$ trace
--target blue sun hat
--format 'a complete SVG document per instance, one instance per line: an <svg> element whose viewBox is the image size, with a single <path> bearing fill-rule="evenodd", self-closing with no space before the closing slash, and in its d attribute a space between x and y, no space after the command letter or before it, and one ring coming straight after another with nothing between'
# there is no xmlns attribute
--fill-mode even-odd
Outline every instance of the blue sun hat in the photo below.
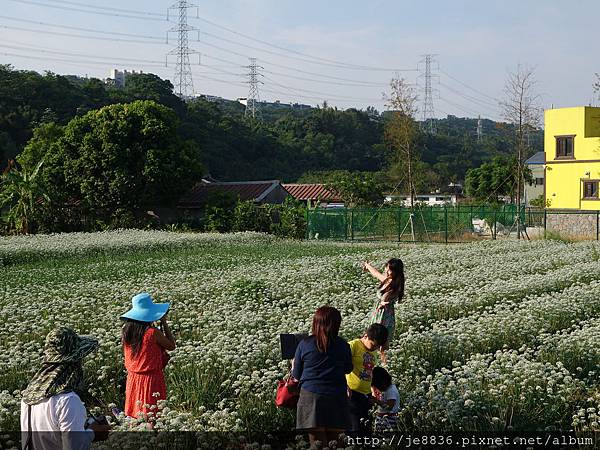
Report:
<svg viewBox="0 0 600 450"><path fill-rule="evenodd" d="M136 295L132 299L132 308L120 317L123 321L129 319L144 322L152 322L160 320L167 312L170 306L170 303L154 303L150 294L146 293L141 293Z"/></svg>

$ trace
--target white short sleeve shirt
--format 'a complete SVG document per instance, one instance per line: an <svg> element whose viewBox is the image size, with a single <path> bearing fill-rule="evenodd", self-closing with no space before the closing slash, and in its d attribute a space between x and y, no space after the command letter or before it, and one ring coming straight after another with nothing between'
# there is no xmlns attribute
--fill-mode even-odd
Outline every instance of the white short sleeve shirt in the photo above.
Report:
<svg viewBox="0 0 600 450"><path fill-rule="evenodd" d="M69 392L51 397L37 404L31 406L31 424L33 449L55 450L88 450L95 436L93 430L84 429L87 413L85 407L79 396L73 392ZM28 405L21 401L21 421L22 441L23 449L27 443L29 433Z"/></svg>
<svg viewBox="0 0 600 450"><path fill-rule="evenodd" d="M399 392L397 388L393 383L388 387L389 388L382 393L382 401L386 402L390 400L395 400L394 408L389 408L380 406L377 412L380 413L389 413L393 414L398 412L400 405L400 397Z"/></svg>

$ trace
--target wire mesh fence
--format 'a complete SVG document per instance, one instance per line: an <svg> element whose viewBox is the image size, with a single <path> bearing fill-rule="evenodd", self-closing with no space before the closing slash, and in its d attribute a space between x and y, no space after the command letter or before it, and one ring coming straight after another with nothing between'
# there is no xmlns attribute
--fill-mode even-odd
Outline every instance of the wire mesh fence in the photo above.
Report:
<svg viewBox="0 0 600 450"><path fill-rule="evenodd" d="M307 238L312 239L355 240L359 241L378 240L387 240L417 242L463 242L484 239L517 238L518 227L526 239L531 233L536 237L545 236L549 225L556 234L569 235L586 239L598 239L600 232L600 212L580 211L560 211L521 207L519 212L516 205L495 206L491 205L459 206L417 206L412 209L407 207L355 208L318 208L309 210L307 214ZM518 212L521 220L516 220Z"/></svg>

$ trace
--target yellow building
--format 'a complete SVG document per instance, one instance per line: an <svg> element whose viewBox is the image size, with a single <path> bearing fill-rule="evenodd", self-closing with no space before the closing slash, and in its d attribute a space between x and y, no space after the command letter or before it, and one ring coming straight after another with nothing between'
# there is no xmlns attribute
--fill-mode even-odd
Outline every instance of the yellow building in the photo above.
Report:
<svg viewBox="0 0 600 450"><path fill-rule="evenodd" d="M546 168L545 181L545 196L547 204L550 209L591 210L600 210L600 107L575 107L545 110L545 136L544 147Z"/></svg>

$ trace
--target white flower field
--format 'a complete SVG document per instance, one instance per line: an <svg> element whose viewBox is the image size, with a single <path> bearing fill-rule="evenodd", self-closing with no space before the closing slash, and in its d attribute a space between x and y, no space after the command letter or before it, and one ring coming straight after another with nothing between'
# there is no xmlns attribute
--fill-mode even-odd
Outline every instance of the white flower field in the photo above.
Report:
<svg viewBox="0 0 600 450"><path fill-rule="evenodd" d="M100 350L86 361L86 373L93 395L122 408L124 375L119 315L128 309L132 295L147 290L159 301L173 302L169 318L178 343L167 370L168 403L160 405L157 427L171 430L276 431L293 429L293 413L274 407L275 382L287 371L287 362L280 361L279 332L308 332L314 310L327 303L342 311L342 336L348 340L363 334L375 295L377 283L360 269L364 259L380 267L391 257L401 257L406 267L406 299L396 308L397 329L389 354L389 367L402 396L401 427L406 430L479 431L573 429L577 431L600 430L600 244L591 242L569 244L555 241L492 241L458 245L358 244L286 241L259 234L210 235L143 231L121 231L104 233L0 238L0 309L3 323L0 329L0 430L18 430L20 392L38 367L45 334L56 325L65 325L100 339Z"/></svg>

